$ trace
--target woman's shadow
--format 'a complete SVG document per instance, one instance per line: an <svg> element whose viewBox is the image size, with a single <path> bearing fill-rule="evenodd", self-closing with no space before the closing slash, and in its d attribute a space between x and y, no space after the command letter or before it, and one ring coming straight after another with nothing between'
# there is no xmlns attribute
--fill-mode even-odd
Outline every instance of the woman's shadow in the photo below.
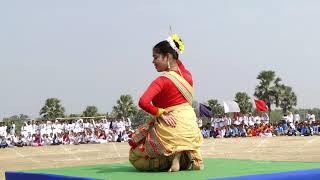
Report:
<svg viewBox="0 0 320 180"><path fill-rule="evenodd" d="M127 165L116 165L112 166L108 166L104 167L100 166L101 167L97 167L91 168L97 172L95 173L112 173L131 172L133 173L138 172L140 171L137 171L134 167Z"/></svg>
<svg viewBox="0 0 320 180"><path fill-rule="evenodd" d="M102 173L106 174L106 173L110 174L115 173L140 173L138 174L144 173L148 174L151 173L155 173L153 172L143 171L139 171L132 166L133 165L127 164L119 164L121 165L105 166L106 167L101 166L97 167L93 167L92 170L93 170L97 173ZM161 173L161 171L158 172Z"/></svg>

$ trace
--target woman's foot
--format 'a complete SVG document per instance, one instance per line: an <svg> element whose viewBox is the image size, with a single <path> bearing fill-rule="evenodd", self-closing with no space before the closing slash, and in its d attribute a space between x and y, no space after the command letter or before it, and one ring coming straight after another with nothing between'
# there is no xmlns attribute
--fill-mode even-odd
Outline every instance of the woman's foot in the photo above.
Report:
<svg viewBox="0 0 320 180"><path fill-rule="evenodd" d="M176 153L172 162L172 164L169 170L167 171L170 172L176 172L180 170L180 162L181 152L177 152L179 153Z"/></svg>

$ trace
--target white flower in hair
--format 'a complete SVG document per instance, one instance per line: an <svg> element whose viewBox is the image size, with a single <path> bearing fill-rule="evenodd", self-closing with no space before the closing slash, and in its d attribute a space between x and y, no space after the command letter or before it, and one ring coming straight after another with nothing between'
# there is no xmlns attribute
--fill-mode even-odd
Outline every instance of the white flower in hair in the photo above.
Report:
<svg viewBox="0 0 320 180"><path fill-rule="evenodd" d="M174 35L170 36L165 40L168 42L169 42L170 46L178 53L182 54L184 50L184 45L181 40L178 36L177 34L172 34ZM179 46L179 47L176 46L176 42Z"/></svg>

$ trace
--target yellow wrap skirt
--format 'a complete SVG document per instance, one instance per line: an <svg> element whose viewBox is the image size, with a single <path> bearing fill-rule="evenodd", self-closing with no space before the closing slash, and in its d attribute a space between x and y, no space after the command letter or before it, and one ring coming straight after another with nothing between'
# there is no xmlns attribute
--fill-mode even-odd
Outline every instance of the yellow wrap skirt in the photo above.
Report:
<svg viewBox="0 0 320 180"><path fill-rule="evenodd" d="M169 112L174 118L176 122L176 127L172 127L168 125L162 120L158 118L149 121L137 129L131 136L131 148L129 154L129 160L136 169L143 171L167 171L170 167L175 153L182 152L180 160L180 170L188 169L199 170L203 168L203 161L201 156L200 149L203 139L202 135L196 121L196 116L192 107L188 102L183 104L167 108L165 112Z"/></svg>

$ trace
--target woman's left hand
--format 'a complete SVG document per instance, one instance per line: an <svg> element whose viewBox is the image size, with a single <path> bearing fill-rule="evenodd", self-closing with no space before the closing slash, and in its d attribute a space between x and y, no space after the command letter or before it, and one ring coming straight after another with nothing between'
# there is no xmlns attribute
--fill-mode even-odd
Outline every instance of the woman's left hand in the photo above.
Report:
<svg viewBox="0 0 320 180"><path fill-rule="evenodd" d="M173 116L169 113L164 113L160 116L163 121L168 125L174 128L176 127L176 122Z"/></svg>

